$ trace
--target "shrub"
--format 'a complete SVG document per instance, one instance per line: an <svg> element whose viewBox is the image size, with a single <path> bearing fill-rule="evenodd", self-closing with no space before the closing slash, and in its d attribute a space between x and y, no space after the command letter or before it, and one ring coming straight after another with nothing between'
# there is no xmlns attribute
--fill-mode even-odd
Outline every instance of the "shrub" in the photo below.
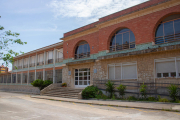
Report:
<svg viewBox="0 0 180 120"><path fill-rule="evenodd" d="M122 99L125 94L126 86L125 86L121 84L120 84L118 88L117 86L117 88L119 92L119 96L122 96Z"/></svg>
<svg viewBox="0 0 180 120"><path fill-rule="evenodd" d="M156 101L156 98L154 97L148 97L148 101Z"/></svg>
<svg viewBox="0 0 180 120"><path fill-rule="evenodd" d="M130 96L126 99L131 100L136 100L138 99L133 96Z"/></svg>
<svg viewBox="0 0 180 120"><path fill-rule="evenodd" d="M99 95L96 96L97 99L101 99L105 100L109 98L105 95L103 94Z"/></svg>
<svg viewBox="0 0 180 120"><path fill-rule="evenodd" d="M178 86L172 84L168 87L169 93L170 98L171 97L173 101L177 101L176 100L178 96Z"/></svg>
<svg viewBox="0 0 180 120"><path fill-rule="evenodd" d="M49 85L53 83L52 81L48 80L42 81L44 80L38 79L34 81L30 84L33 85L35 87L37 87L41 90L48 86Z"/></svg>
<svg viewBox="0 0 180 120"><path fill-rule="evenodd" d="M146 98L147 94L147 92L146 87L148 86L144 85L144 82L140 87L140 91L143 98Z"/></svg>
<svg viewBox="0 0 180 120"><path fill-rule="evenodd" d="M159 102L169 102L169 100L165 98L161 98L160 97Z"/></svg>
<svg viewBox="0 0 180 120"><path fill-rule="evenodd" d="M67 83L62 83L61 87L62 86L63 87L67 87Z"/></svg>
<svg viewBox="0 0 180 120"><path fill-rule="evenodd" d="M98 95L102 95L102 91L100 91L97 87L93 86L89 86L85 88L82 92L82 97L86 99L90 98L94 98Z"/></svg>
<svg viewBox="0 0 180 120"><path fill-rule="evenodd" d="M114 92L115 86L114 88L114 83L109 80L107 81L109 82L105 83L106 88L106 92L109 92L110 96L109 94L109 97L112 98L112 94L113 95L115 91Z"/></svg>

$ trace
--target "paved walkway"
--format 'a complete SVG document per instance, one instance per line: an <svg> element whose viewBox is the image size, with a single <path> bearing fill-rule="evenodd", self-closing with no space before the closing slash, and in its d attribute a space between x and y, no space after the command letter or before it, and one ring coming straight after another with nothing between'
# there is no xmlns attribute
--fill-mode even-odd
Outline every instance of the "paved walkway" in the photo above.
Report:
<svg viewBox="0 0 180 120"><path fill-rule="evenodd" d="M117 100L112 101L104 100L105 101L101 100L84 100L76 99L64 98L56 97L46 96L34 95L32 96L31 97L31 98L46 99L51 100L55 100L71 102L77 103L92 104L100 105L115 106L125 107L138 108L150 109L159 110L169 110L180 111L180 104L168 103L161 103L153 102L155 103L151 102L148 103L144 102L132 102L116 101Z"/></svg>

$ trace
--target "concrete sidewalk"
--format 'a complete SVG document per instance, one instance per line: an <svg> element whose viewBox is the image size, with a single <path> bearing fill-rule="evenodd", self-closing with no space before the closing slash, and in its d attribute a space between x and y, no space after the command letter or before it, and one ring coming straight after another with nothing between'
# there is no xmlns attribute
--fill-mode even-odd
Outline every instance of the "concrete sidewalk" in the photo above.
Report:
<svg viewBox="0 0 180 120"><path fill-rule="evenodd" d="M127 102L115 100L109 101L111 100L103 100L105 101L101 100L86 100L74 99L66 98L54 97L46 96L34 95L32 96L31 97L31 98L46 99L51 100L55 100L71 102L79 103L90 104L102 105L113 106L125 107L136 108L150 109L159 110L165 110L180 111L180 104L176 103L166 103L150 102L145 103L147 102Z"/></svg>

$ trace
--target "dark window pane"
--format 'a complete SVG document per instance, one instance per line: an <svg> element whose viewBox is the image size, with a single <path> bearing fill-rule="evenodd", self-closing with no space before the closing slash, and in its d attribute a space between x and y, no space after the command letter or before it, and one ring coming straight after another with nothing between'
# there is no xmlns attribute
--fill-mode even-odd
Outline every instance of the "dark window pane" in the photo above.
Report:
<svg viewBox="0 0 180 120"><path fill-rule="evenodd" d="M180 33L180 19L176 20L174 22L175 31L175 34Z"/></svg>
<svg viewBox="0 0 180 120"><path fill-rule="evenodd" d="M169 77L169 73L163 73L163 77Z"/></svg>
<svg viewBox="0 0 180 120"><path fill-rule="evenodd" d="M75 80L78 80L78 77L75 77Z"/></svg>
<svg viewBox="0 0 180 120"><path fill-rule="evenodd" d="M90 85L90 81L88 81L88 85Z"/></svg>
<svg viewBox="0 0 180 120"><path fill-rule="evenodd" d="M165 36L163 34L163 24L160 24L157 28L155 37Z"/></svg>
<svg viewBox="0 0 180 120"><path fill-rule="evenodd" d="M79 74L79 76L82 76L83 75L80 71Z"/></svg>
<svg viewBox="0 0 180 120"><path fill-rule="evenodd" d="M75 69L75 72L78 72L78 69Z"/></svg>
<svg viewBox="0 0 180 120"><path fill-rule="evenodd" d="M130 42L134 42L135 41L135 37L132 31L130 33Z"/></svg>
<svg viewBox="0 0 180 120"><path fill-rule="evenodd" d="M129 42L129 31L128 33L124 33L123 36L123 44L128 44Z"/></svg>
<svg viewBox="0 0 180 120"><path fill-rule="evenodd" d="M78 81L75 81L75 85L78 85Z"/></svg>
<svg viewBox="0 0 180 120"><path fill-rule="evenodd" d="M79 80L83 80L83 77L79 77Z"/></svg>
<svg viewBox="0 0 180 120"><path fill-rule="evenodd" d="M88 44L84 44L83 47L83 53L87 53L88 48Z"/></svg>
<svg viewBox="0 0 180 120"><path fill-rule="evenodd" d="M79 85L83 85L83 81L79 81Z"/></svg>
<svg viewBox="0 0 180 120"><path fill-rule="evenodd" d="M84 81L84 85L87 85L87 81Z"/></svg>
<svg viewBox="0 0 180 120"><path fill-rule="evenodd" d="M80 54L83 53L83 45L80 45L78 49L78 53Z"/></svg>
<svg viewBox="0 0 180 120"><path fill-rule="evenodd" d="M173 23L173 21L169 21L171 22L164 23L164 32L165 36L169 35L174 34Z"/></svg>
<svg viewBox="0 0 180 120"><path fill-rule="evenodd" d="M176 72L172 72L171 75L171 77L176 77Z"/></svg>
<svg viewBox="0 0 180 120"><path fill-rule="evenodd" d="M78 73L75 73L75 76L78 76Z"/></svg>
<svg viewBox="0 0 180 120"><path fill-rule="evenodd" d="M116 34L116 45L122 45L122 34L118 34L117 36Z"/></svg>
<svg viewBox="0 0 180 120"><path fill-rule="evenodd" d="M87 76L83 78L85 79L83 80L87 80Z"/></svg>
<svg viewBox="0 0 180 120"><path fill-rule="evenodd" d="M157 73L157 77L162 77L161 74L162 73Z"/></svg>
<svg viewBox="0 0 180 120"><path fill-rule="evenodd" d="M115 36L113 36L111 40L110 46L115 45Z"/></svg>

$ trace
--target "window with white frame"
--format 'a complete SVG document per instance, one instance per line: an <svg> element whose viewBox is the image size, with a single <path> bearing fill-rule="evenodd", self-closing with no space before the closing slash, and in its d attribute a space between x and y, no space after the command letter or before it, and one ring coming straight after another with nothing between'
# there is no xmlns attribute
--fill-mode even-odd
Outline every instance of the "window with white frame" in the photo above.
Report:
<svg viewBox="0 0 180 120"><path fill-rule="evenodd" d="M56 62L62 62L63 58L63 48L59 49L57 49L56 52Z"/></svg>
<svg viewBox="0 0 180 120"><path fill-rule="evenodd" d="M155 64L156 78L160 78L171 77L180 77L180 58L176 57L178 58L169 58L159 59L155 60Z"/></svg>
<svg viewBox="0 0 180 120"><path fill-rule="evenodd" d="M108 66L108 77L110 80L114 80L129 79L137 79L137 66L136 64L138 63L134 62L130 62L132 63L126 63L110 64Z"/></svg>
<svg viewBox="0 0 180 120"><path fill-rule="evenodd" d="M30 59L30 67L36 66L35 65L35 56L31 56Z"/></svg>

